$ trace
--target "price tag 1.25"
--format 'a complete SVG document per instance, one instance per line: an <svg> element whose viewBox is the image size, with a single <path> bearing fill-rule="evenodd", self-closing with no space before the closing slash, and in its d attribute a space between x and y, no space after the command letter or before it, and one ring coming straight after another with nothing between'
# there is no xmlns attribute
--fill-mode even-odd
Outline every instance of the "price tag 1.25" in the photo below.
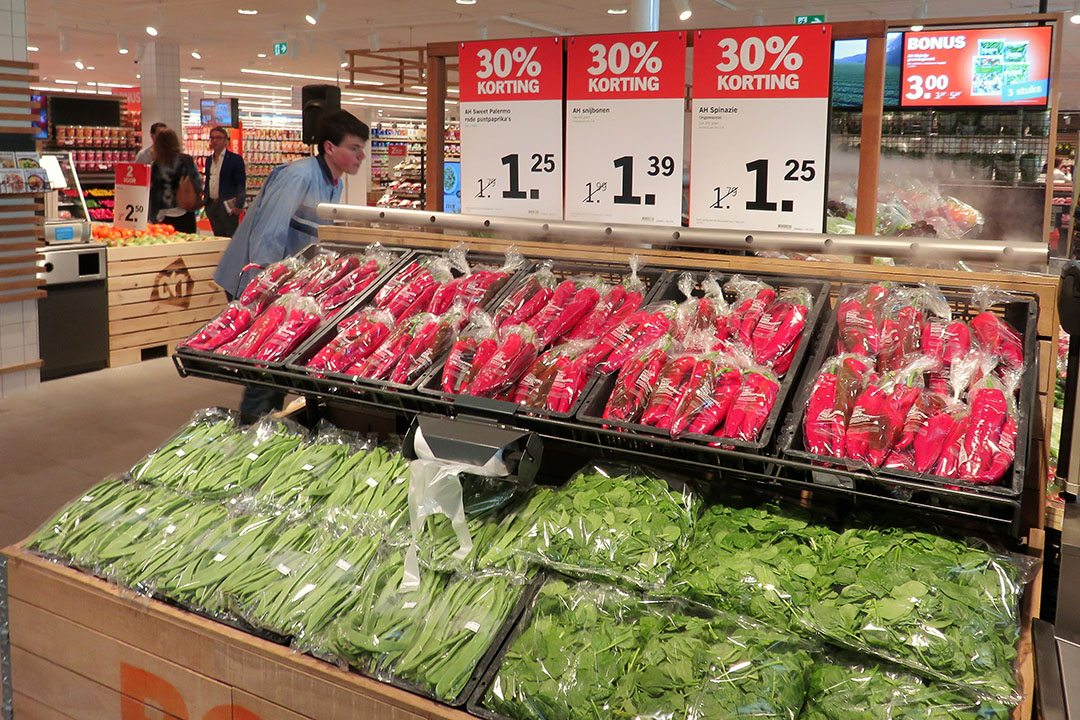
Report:
<svg viewBox="0 0 1080 720"><path fill-rule="evenodd" d="M567 158L565 214L567 220L645 224L680 225L682 212L683 143L686 39L685 32L673 32L571 37L567 49Z"/></svg>
<svg viewBox="0 0 1080 720"><path fill-rule="evenodd" d="M563 61L562 38L543 38L462 43L460 49L461 209L463 213L538 219L562 219L563 174L562 91Z"/></svg>
<svg viewBox="0 0 1080 720"><path fill-rule="evenodd" d="M147 165L124 163L116 164L115 174L114 219L113 223L115 227L136 230L145 229L148 221L149 192L151 167Z"/></svg>
<svg viewBox="0 0 1080 720"><path fill-rule="evenodd" d="M699 31L696 36L693 76L690 212L690 226L744 230L822 232L824 221L831 56L831 25L804 25Z"/></svg>

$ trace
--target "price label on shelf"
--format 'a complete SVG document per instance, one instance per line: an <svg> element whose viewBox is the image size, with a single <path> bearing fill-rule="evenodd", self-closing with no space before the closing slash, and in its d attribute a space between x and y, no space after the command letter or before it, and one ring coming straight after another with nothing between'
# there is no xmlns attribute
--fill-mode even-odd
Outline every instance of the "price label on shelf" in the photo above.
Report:
<svg viewBox="0 0 1080 720"><path fill-rule="evenodd" d="M114 227L137 230L146 228L148 218L150 176L151 170L149 165L125 163L118 163L115 168Z"/></svg>
<svg viewBox="0 0 1080 720"><path fill-rule="evenodd" d="M672 225L681 224L682 196L686 37L682 31L571 37L567 49L567 103L566 114L567 156L565 214L567 220Z"/></svg>
<svg viewBox="0 0 1080 720"><path fill-rule="evenodd" d="M562 87L563 73L563 38L542 38L461 43L459 59L460 79L461 172L461 211L465 213L537 219L562 219L563 177Z"/></svg>
<svg viewBox="0 0 1080 720"><path fill-rule="evenodd" d="M824 221L831 57L831 25L809 25L743 28L697 31L693 68L690 215L690 226L729 229L822 232Z"/></svg>

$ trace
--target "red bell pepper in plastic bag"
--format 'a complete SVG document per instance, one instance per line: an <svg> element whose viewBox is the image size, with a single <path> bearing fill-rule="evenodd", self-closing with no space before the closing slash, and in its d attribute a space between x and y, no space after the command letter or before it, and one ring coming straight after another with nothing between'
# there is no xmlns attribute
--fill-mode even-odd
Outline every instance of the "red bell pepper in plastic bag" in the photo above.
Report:
<svg viewBox="0 0 1080 720"><path fill-rule="evenodd" d="M695 355L682 355L671 360L662 372L658 382L650 396L648 405L641 418L641 424L649 425L664 429L670 428L674 415L675 405L685 384L689 381L697 363Z"/></svg>
<svg viewBox="0 0 1080 720"><path fill-rule="evenodd" d="M741 371L732 365L722 365L717 369L716 377L711 395L697 414L693 417L686 430L687 434L711 435L724 421L741 388L742 376Z"/></svg>
<svg viewBox="0 0 1080 720"><path fill-rule="evenodd" d="M915 471L921 473L927 472L936 466L947 446L956 442L954 435L962 419L965 415L947 407L942 407L928 416L926 420L919 425L914 434L912 445L915 458Z"/></svg>
<svg viewBox="0 0 1080 720"><path fill-rule="evenodd" d="M584 350L589 346L586 342L575 347L569 347L556 364L556 371L546 398L545 408L554 412L565 413L570 411L586 384L589 376L584 359Z"/></svg>
<svg viewBox="0 0 1080 720"><path fill-rule="evenodd" d="M686 298L676 309L674 337L680 341L689 336L697 335L707 330L711 330L715 327L717 316L727 316L728 310L727 303L720 285L718 276L710 273L702 282L703 297L694 298L694 277L690 272L684 272L679 276L678 288Z"/></svg>
<svg viewBox="0 0 1080 720"><path fill-rule="evenodd" d="M790 369L801 342L801 336L778 358L772 364L772 368L778 377L784 377Z"/></svg>
<svg viewBox="0 0 1080 720"><path fill-rule="evenodd" d="M315 297L332 286L351 272L361 267L361 260L355 256L344 256L335 260L312 277L303 290L302 294L309 297Z"/></svg>
<svg viewBox="0 0 1080 720"><path fill-rule="evenodd" d="M566 280L556 287L550 299L544 307L531 318L523 323L532 328L539 336L549 324L558 318L577 293L577 285L574 280Z"/></svg>
<svg viewBox="0 0 1080 720"><path fill-rule="evenodd" d="M840 458L844 455L844 439L847 420L843 402L838 398L840 375L844 360L840 355L826 361L815 382L808 400L804 423L804 445L810 453Z"/></svg>
<svg viewBox="0 0 1080 720"><path fill-rule="evenodd" d="M512 398L513 402L526 406L537 407L543 407L561 363L565 364L567 360L561 353L559 348L553 348L539 356L518 383Z"/></svg>
<svg viewBox="0 0 1080 720"><path fill-rule="evenodd" d="M218 353L247 358L252 358L262 344L275 333L287 315L287 309L284 304L284 300L280 300L269 308L251 324L248 330L231 342L220 347Z"/></svg>
<svg viewBox="0 0 1080 720"><path fill-rule="evenodd" d="M252 311L237 302L229 304L222 312L199 331L182 343L181 347L188 347L195 350L212 351L233 340L250 326L252 322Z"/></svg>
<svg viewBox="0 0 1080 720"><path fill-rule="evenodd" d="M717 380L715 359L704 357L699 358L689 379L680 391L678 397L674 402L670 429L672 437L677 438L687 431L692 421L711 400Z"/></svg>
<svg viewBox="0 0 1080 720"><path fill-rule="evenodd" d="M590 311L577 321L568 335L570 340L587 340L599 337L611 316L617 310L627 294L624 285L618 284L610 287Z"/></svg>
<svg viewBox="0 0 1080 720"><path fill-rule="evenodd" d="M934 470L933 474L941 477L952 478L959 478L959 469L965 436L969 425L969 417L966 412L959 415L951 430L942 443L942 449Z"/></svg>
<svg viewBox="0 0 1080 720"><path fill-rule="evenodd" d="M319 302L324 311L329 311L339 308L360 294L375 281L381 268L379 262L372 257L363 265L344 276L325 291L319 298Z"/></svg>
<svg viewBox="0 0 1080 720"><path fill-rule="evenodd" d="M292 277L279 288L278 294L282 297L291 294L297 294L304 295L306 289L310 283L341 259L341 255L337 252L322 250L317 250L315 255L300 267Z"/></svg>
<svg viewBox="0 0 1080 720"><path fill-rule="evenodd" d="M464 314L459 305L454 310L441 316L428 315L419 320L420 327L415 334L413 340L405 350L390 376L390 381L399 384L410 384L416 381L430 366L453 342L457 331L459 318Z"/></svg>
<svg viewBox="0 0 1080 720"><path fill-rule="evenodd" d="M532 318L543 309L552 297L556 283L555 277L548 266L544 266L535 272L529 275L522 286L502 302L494 315L494 323L497 328L524 323Z"/></svg>
<svg viewBox="0 0 1080 720"><path fill-rule="evenodd" d="M509 327L501 333L502 337L497 349L478 371L466 390L470 394L483 397L496 397L514 388L522 376L537 358L538 352L538 339L534 330L526 325Z"/></svg>
<svg viewBox="0 0 1080 720"><path fill-rule="evenodd" d="M630 423L638 420L648 403L649 395L656 386L662 371L669 361L670 341L657 343L642 354L627 361L620 370L603 414L604 418Z"/></svg>
<svg viewBox="0 0 1080 720"><path fill-rule="evenodd" d="M440 315L448 311L452 303L458 298L459 290L464 278L457 278L442 284L435 290L426 306L425 311L436 315Z"/></svg>
<svg viewBox="0 0 1080 720"><path fill-rule="evenodd" d="M430 260L424 259L411 261L407 266L396 273L378 292L375 297L374 304L378 307L385 307L392 297L420 274Z"/></svg>
<svg viewBox="0 0 1080 720"><path fill-rule="evenodd" d="M963 459L960 466L960 477L972 480L983 480L988 476L1004 424L1010 415L1009 400L1004 389L996 378L988 378L969 393L969 422L963 445Z"/></svg>
<svg viewBox="0 0 1080 720"><path fill-rule="evenodd" d="M283 359L296 349L307 337L317 329L322 320L319 307L313 299L308 297L294 298L288 305L288 311L284 319L276 331L262 343L252 357L258 360L270 362Z"/></svg>
<svg viewBox="0 0 1080 720"><path fill-rule="evenodd" d="M935 366L943 366L944 358L947 323L935 318L931 318L923 326L920 347L922 354L931 359Z"/></svg>
<svg viewBox="0 0 1080 720"><path fill-rule="evenodd" d="M758 439L775 404L779 389L779 382L771 371L763 368L758 370L749 370L743 373L742 382L739 392L727 414L722 431L718 431L713 434L720 437L735 438L752 442Z"/></svg>
<svg viewBox="0 0 1080 720"><path fill-rule="evenodd" d="M874 467L879 465L888 451L885 438L887 393L875 383L867 385L857 399L846 429L844 438L845 458L863 462ZM872 462L872 458L877 458L877 463Z"/></svg>
<svg viewBox="0 0 1080 720"><path fill-rule="evenodd" d="M553 344L574 328L578 321L591 311L600 300L600 294L595 287L588 286L580 288L572 299L558 315L545 325L540 333L541 343L546 346Z"/></svg>
<svg viewBox="0 0 1080 720"><path fill-rule="evenodd" d="M1024 366L1024 352L1023 343L1018 332L1009 325L1005 320L990 312L983 312L971 319L971 326L976 338L983 347L996 356L1000 358L1003 364L1015 370L1022 370Z"/></svg>
<svg viewBox="0 0 1080 720"><path fill-rule="evenodd" d="M387 379L395 366L413 340L419 324L415 318L408 322L402 323L395 327L382 343L362 361L349 368L345 373L376 380L383 380Z"/></svg>
<svg viewBox="0 0 1080 720"><path fill-rule="evenodd" d="M771 366L795 344L800 340L805 329L809 308L813 302L812 296L806 288L798 287L786 291L775 300L764 312L754 328L751 339L754 361L762 365Z"/></svg>
<svg viewBox="0 0 1080 720"><path fill-rule="evenodd" d="M587 364L591 369L600 365L601 371L606 373L618 371L626 360L639 354L645 349L667 337L673 326L675 307L673 303L663 303L654 312L647 309L634 314L602 336L587 354Z"/></svg>
<svg viewBox="0 0 1080 720"><path fill-rule="evenodd" d="M776 292L774 288L760 281L750 279L740 275L736 275L727 283L726 288L736 294L736 300L729 319L734 326L731 335L736 335L745 346L751 346L753 332L766 309L776 299Z"/></svg>
<svg viewBox="0 0 1080 720"><path fill-rule="evenodd" d="M297 258L287 258L282 261L274 263L258 274L245 288L237 299L243 304L248 306L254 315L261 314L279 294L281 286L293 276L301 264Z"/></svg>

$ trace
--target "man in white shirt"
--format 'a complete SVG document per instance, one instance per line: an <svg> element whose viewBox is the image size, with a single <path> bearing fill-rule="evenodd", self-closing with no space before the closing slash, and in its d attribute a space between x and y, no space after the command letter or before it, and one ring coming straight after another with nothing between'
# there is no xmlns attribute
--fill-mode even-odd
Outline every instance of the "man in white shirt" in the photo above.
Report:
<svg viewBox="0 0 1080 720"><path fill-rule="evenodd" d="M153 141L159 131L167 128L166 124L162 122L156 122L151 125L150 132L151 137L149 145L137 153L134 160L134 164L144 164L149 165L153 163L153 156L152 151L153 145Z"/></svg>
<svg viewBox="0 0 1080 720"><path fill-rule="evenodd" d="M232 237L238 226L246 197L246 168L242 157L228 149L229 141L228 130L222 127L215 127L210 131L209 140L212 155L207 160L204 185L206 195L204 199L207 217L211 224L215 236L224 237Z"/></svg>

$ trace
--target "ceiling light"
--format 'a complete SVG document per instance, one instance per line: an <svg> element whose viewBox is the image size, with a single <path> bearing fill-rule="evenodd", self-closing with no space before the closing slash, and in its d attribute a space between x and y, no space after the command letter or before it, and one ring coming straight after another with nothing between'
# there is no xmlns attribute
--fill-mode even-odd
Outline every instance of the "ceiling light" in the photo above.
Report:
<svg viewBox="0 0 1080 720"><path fill-rule="evenodd" d="M555 35L567 35L568 31L526 20L509 15L501 15L497 18L503 21Z"/></svg>
<svg viewBox="0 0 1080 720"><path fill-rule="evenodd" d="M153 37L158 36L158 31L156 27L148 25L145 29L147 34Z"/></svg>
<svg viewBox="0 0 1080 720"><path fill-rule="evenodd" d="M607 10L607 14L612 15L624 15L628 13L628 9L624 8L611 8Z"/></svg>
<svg viewBox="0 0 1080 720"><path fill-rule="evenodd" d="M678 12L678 17L680 21L685 21L691 18L693 13L688 0L675 0L675 6Z"/></svg>
<svg viewBox="0 0 1080 720"><path fill-rule="evenodd" d="M91 71L95 70L96 68L93 66L86 66L86 70Z"/></svg>
<svg viewBox="0 0 1080 720"><path fill-rule="evenodd" d="M141 74L136 74L136 79L141 79Z"/></svg>
<svg viewBox="0 0 1080 720"><path fill-rule="evenodd" d="M27 45L27 51L30 52L38 52L39 48L36 46L31 46Z"/></svg>
<svg viewBox="0 0 1080 720"><path fill-rule="evenodd" d="M128 54L129 50L126 35L122 33L117 33L117 41L118 53L123 55Z"/></svg>
<svg viewBox="0 0 1080 720"><path fill-rule="evenodd" d="M1072 11L1069 17L1069 21L1074 24L1080 24L1080 0L1076 0L1073 6Z"/></svg>
<svg viewBox="0 0 1080 720"><path fill-rule="evenodd" d="M258 53L257 56L259 58L266 58L268 54L264 53Z"/></svg>
<svg viewBox="0 0 1080 720"><path fill-rule="evenodd" d="M245 68L241 68L241 72L244 73L282 77L287 77L304 79L321 80L329 82L336 82L339 80L333 77L319 76L272 71ZM384 85L384 82L374 81L356 80L353 84L360 84L378 86Z"/></svg>
<svg viewBox="0 0 1080 720"><path fill-rule="evenodd" d="M910 29L914 32L920 32L924 29L924 25L912 25Z"/></svg>
<svg viewBox="0 0 1080 720"><path fill-rule="evenodd" d="M369 36L369 42L371 50L377 52L380 50L381 46L378 31L373 31Z"/></svg>
<svg viewBox="0 0 1080 720"><path fill-rule="evenodd" d="M254 9L238 9L236 13L243 15L257 15L259 10Z"/></svg>
<svg viewBox="0 0 1080 720"><path fill-rule="evenodd" d="M326 9L326 6L323 0L318 0L315 8L312 13L305 15L305 19L309 24L314 25L316 24Z"/></svg>
<svg viewBox="0 0 1080 720"><path fill-rule="evenodd" d="M53 81L58 84L64 84L77 85L79 81L61 79L57 79Z"/></svg>
<svg viewBox="0 0 1080 720"><path fill-rule="evenodd" d="M191 57L197 60L201 60L202 58L201 54L196 50L194 50L190 53Z"/></svg>
<svg viewBox="0 0 1080 720"><path fill-rule="evenodd" d="M68 37L65 31L61 30L59 32L59 49L61 54L69 52L69 42Z"/></svg>
<svg viewBox="0 0 1080 720"><path fill-rule="evenodd" d="M85 65L84 64L81 60L77 60L74 64L76 68L80 70L84 70L85 69Z"/></svg>
<svg viewBox="0 0 1080 720"><path fill-rule="evenodd" d="M475 5L477 1L478 0L456 0L456 3L460 5Z"/></svg>

